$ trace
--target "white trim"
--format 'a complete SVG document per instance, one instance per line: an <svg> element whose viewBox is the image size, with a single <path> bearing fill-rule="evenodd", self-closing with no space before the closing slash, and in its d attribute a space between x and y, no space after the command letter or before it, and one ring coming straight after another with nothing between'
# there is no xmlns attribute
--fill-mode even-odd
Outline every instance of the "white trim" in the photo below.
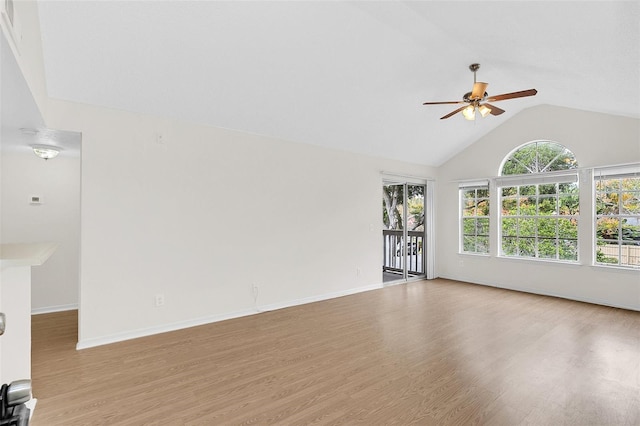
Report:
<svg viewBox="0 0 640 426"><path fill-rule="evenodd" d="M36 315L50 313L60 312L74 310L78 310L78 304L77 303L73 304L59 305L36 308L31 309L31 315Z"/></svg>
<svg viewBox="0 0 640 426"><path fill-rule="evenodd" d="M460 189L467 188L469 189L481 187L487 187L487 190L490 182L489 179L477 179L479 180L461 181L455 181L458 182L458 188Z"/></svg>
<svg viewBox="0 0 640 426"><path fill-rule="evenodd" d="M410 283L427 280L427 278L423 276L412 276L414 277L409 277L406 279L401 278L397 280L384 282L382 285L382 288L386 288L400 285L404 285Z"/></svg>
<svg viewBox="0 0 640 426"><path fill-rule="evenodd" d="M459 188L474 184L482 184L487 181L500 186L503 181L506 181L504 186L511 185L511 180L516 181L521 178L526 181L525 185L533 184L534 177L555 177L577 175L581 173L593 172L593 178L597 178L601 176L610 176L614 177L621 174L637 176L640 172L640 163L628 163L626 164L606 166L586 167L578 167L571 169L550 172L546 172L516 175L502 175L485 178L455 180L449 181L453 183L458 183ZM540 182L543 183L560 183L568 181L558 180L549 182ZM584 177L588 180L591 177ZM600 176L595 174L600 172Z"/></svg>
<svg viewBox="0 0 640 426"><path fill-rule="evenodd" d="M16 13L15 6L16 0L0 0L0 15L2 18L2 27L5 33L8 34L7 39L10 45L15 52L16 56L20 56L20 50L22 39L22 25ZM9 16L9 12L7 9L7 3L11 3L12 8L12 16Z"/></svg>
<svg viewBox="0 0 640 426"><path fill-rule="evenodd" d="M500 176L495 178L496 185L499 187L510 186L529 185L558 183L573 183L578 182L578 169L570 169L559 171L527 174L521 175L512 175Z"/></svg>
<svg viewBox="0 0 640 426"><path fill-rule="evenodd" d="M640 266L636 266L630 265L630 266L615 264L599 263L595 262L596 255L594 249L594 254L593 256L594 260L593 264L586 265L595 268L606 268L618 271L627 271L636 272L636 273L640 270ZM594 248L595 250L595 245Z"/></svg>
<svg viewBox="0 0 640 426"><path fill-rule="evenodd" d="M578 255L578 260L570 260L550 258L534 257L529 257L517 255L508 255L500 254L496 258L509 260L512 260L538 262L552 263L566 265L591 266L589 264L582 262Z"/></svg>
<svg viewBox="0 0 640 426"><path fill-rule="evenodd" d="M423 236L424 236L427 249L427 254L423 260L426 265L424 268L424 278L430 279L433 278L435 261L434 254L434 237L433 235L435 226L434 215L435 210L434 201L434 190L435 180L430 180L426 178L418 178L405 175L390 175L383 171L381 173L383 186L390 185L404 186L403 188L409 185L424 187L424 211L425 219ZM404 241L408 241L408 229L404 226L402 237ZM404 267L402 280L406 283L408 279L406 267ZM407 204L408 199L407 195L408 191L404 190L403 204ZM406 224L407 218L407 212L405 209L403 219ZM390 180L389 176L395 176L396 180ZM433 258L432 263L429 263L428 259ZM422 274L417 278L423 278Z"/></svg>
<svg viewBox="0 0 640 426"><path fill-rule="evenodd" d="M581 297L562 295L557 293L541 291L537 289L532 289L528 287L508 287L485 282L473 282L458 278L442 276L441 278L471 284L497 288L513 291L553 297L580 302L588 303L640 312L640 307L631 305L620 304L595 298Z"/></svg>
<svg viewBox="0 0 640 426"><path fill-rule="evenodd" d="M424 184L430 181L434 181L435 179L429 177L415 176L402 174L398 173L398 174L390 172L380 171L383 181L392 184L402 184L406 183L415 184Z"/></svg>
<svg viewBox="0 0 640 426"><path fill-rule="evenodd" d="M597 167L593 168L593 178L596 179L618 178L631 177L640 177L640 163L630 164L617 166L613 166Z"/></svg>
<svg viewBox="0 0 640 426"><path fill-rule="evenodd" d="M436 182L427 182L425 190L425 221L424 225L426 245L426 254L424 257L423 261L426 266L425 271L425 279L433 279L436 275L435 264L436 266L436 251L435 247L436 241L436 225L435 227L436 220L435 215L436 209L435 202Z"/></svg>
<svg viewBox="0 0 640 426"><path fill-rule="evenodd" d="M489 222L489 252L491 249L491 213L492 199L491 201L492 192L490 186L490 180L484 181L477 181L459 184L458 193L458 254L482 254L487 255L490 253L472 252L468 252L464 250L464 220L467 219L487 219ZM463 200L463 191L476 190L478 189L486 189L489 195L486 199L489 201L489 206L490 210L488 215L484 216L472 215L474 216L464 216L465 203ZM476 197L473 199L477 202L479 198Z"/></svg>
<svg viewBox="0 0 640 426"><path fill-rule="evenodd" d="M32 420L33 416L38 400L32 396L32 398L23 404L29 409L29 424Z"/></svg>
<svg viewBox="0 0 640 426"><path fill-rule="evenodd" d="M382 283L376 284L340 291L314 296L283 302L260 306L259 311L271 311L300 305L322 301L355 294L368 291L377 290L383 288L383 284Z"/></svg>
<svg viewBox="0 0 640 426"><path fill-rule="evenodd" d="M152 327L113 334L101 337L91 338L82 340L77 343L76 349L79 350L104 345L137 338L188 328L211 323L256 314L260 311L252 310L243 310L225 314L208 316L191 320L183 321Z"/></svg>
<svg viewBox="0 0 640 426"><path fill-rule="evenodd" d="M630 163L630 164L600 167L596 167L592 169L591 181L592 185L591 192L592 221L591 236L591 266L598 268L612 268L626 270L638 271L640 266L634 265L630 265L599 263L597 260L598 244L598 237L597 228L599 219L608 218L617 218L619 221L626 217L637 217L637 214L623 213L620 211L616 214L598 214L597 207L599 192L597 188L599 180L618 179L636 179L640 178L640 163ZM620 251L622 244L618 239L615 244L618 248L617 262L622 262ZM626 192L621 187L620 192Z"/></svg>
<svg viewBox="0 0 640 426"><path fill-rule="evenodd" d="M310 303L326 300L372 290L380 289L384 286L380 283L351 289L298 299L285 302L268 305L260 306L256 309L248 309L222 314L214 315L152 327L118 333L101 337L91 338L82 340L77 343L76 349L80 350L89 348L147 336L213 323L221 321L243 317L258 314L262 312L275 310Z"/></svg>

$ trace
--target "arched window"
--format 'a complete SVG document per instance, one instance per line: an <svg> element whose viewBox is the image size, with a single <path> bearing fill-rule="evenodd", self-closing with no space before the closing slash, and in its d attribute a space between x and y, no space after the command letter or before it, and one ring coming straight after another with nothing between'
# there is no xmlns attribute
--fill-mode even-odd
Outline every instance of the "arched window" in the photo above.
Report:
<svg viewBox="0 0 640 426"><path fill-rule="evenodd" d="M496 181L500 195L500 208L501 212L500 225L501 255L509 257L518 257L568 261L578 261L578 227L579 205L577 162L573 153L565 147L557 143L549 141L536 141L524 145L509 154L503 161L500 176Z"/></svg>
<svg viewBox="0 0 640 426"><path fill-rule="evenodd" d="M554 142L548 141L535 141L524 145L518 148L504 159L500 175L504 176L509 175L550 172L577 168L577 162L573 153L564 146Z"/></svg>

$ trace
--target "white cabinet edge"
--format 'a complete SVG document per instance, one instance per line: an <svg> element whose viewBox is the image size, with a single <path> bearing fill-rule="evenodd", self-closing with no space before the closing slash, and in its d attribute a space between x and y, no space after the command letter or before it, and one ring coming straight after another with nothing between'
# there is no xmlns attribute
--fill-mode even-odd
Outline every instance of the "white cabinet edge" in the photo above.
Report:
<svg viewBox="0 0 640 426"><path fill-rule="evenodd" d="M24 243L20 244L0 244L0 264L2 269L9 267L24 266L36 266L41 265L49 259L56 249L58 245L54 243Z"/></svg>

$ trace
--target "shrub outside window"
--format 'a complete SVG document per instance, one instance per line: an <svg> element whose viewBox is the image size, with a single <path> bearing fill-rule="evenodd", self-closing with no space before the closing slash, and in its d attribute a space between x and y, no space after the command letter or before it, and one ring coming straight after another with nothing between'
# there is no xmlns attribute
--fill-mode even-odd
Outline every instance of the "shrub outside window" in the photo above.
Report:
<svg viewBox="0 0 640 426"><path fill-rule="evenodd" d="M640 172L635 174L601 175L594 173L596 224L596 250L595 264L640 268Z"/></svg>
<svg viewBox="0 0 640 426"><path fill-rule="evenodd" d="M461 252L468 253L489 254L489 186L487 185L460 187L461 205L461 233L462 237L461 246Z"/></svg>
<svg viewBox="0 0 640 426"><path fill-rule="evenodd" d="M578 251L577 231L578 219L578 186L576 182L510 186L501 188L501 206L502 254L506 256L513 256L571 261L577 261Z"/></svg>

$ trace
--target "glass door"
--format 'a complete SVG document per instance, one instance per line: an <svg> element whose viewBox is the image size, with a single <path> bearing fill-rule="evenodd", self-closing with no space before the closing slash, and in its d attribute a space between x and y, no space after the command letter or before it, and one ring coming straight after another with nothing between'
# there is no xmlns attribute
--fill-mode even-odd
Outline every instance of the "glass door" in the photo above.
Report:
<svg viewBox="0 0 640 426"><path fill-rule="evenodd" d="M383 186L383 282L390 282L425 276L425 253L426 249L425 238L425 195L426 185L422 184L385 182Z"/></svg>

